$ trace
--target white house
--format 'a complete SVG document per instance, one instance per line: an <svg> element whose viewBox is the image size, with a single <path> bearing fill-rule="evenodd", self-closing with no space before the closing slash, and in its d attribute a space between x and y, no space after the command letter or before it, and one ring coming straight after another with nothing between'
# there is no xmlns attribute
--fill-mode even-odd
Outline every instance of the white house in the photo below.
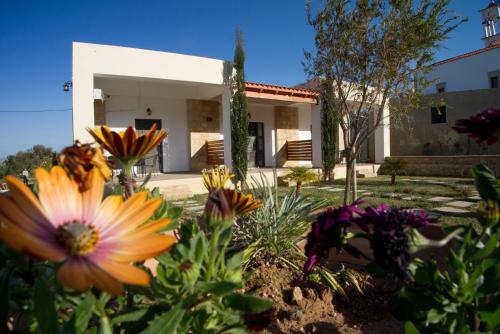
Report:
<svg viewBox="0 0 500 334"><path fill-rule="evenodd" d="M500 91L499 87L500 73L500 4L497 0L493 0L481 11L484 30L484 48L463 54L434 63L432 71L428 75L428 79L434 83L424 91L425 96L421 108L412 112L409 127L414 131L408 131L408 127L403 128L393 127L391 147L392 154L398 156L445 155L500 154L500 145L479 145L465 135L460 135L451 128L458 119L466 118L476 114L487 108L500 108Z"/></svg>
<svg viewBox="0 0 500 334"><path fill-rule="evenodd" d="M157 169L164 173L197 170L216 164L231 166L230 115L230 81L233 70L230 62L226 61L171 53L123 47L74 42L73 47L73 138L84 142L92 140L85 128L103 124L115 129L123 129L131 124L139 131L148 128L155 122L167 131L168 135L158 152ZM247 82L246 89L249 105L251 145L250 149L250 167L284 167L296 165L321 167L321 134L319 93L313 90ZM376 131L372 139L372 162L380 163L389 153L389 125L385 122Z"/></svg>

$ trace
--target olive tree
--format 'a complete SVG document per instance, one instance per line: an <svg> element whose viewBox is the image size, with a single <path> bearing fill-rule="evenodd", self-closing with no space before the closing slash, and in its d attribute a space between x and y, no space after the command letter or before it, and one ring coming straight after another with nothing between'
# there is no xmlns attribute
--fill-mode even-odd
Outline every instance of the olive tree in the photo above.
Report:
<svg viewBox="0 0 500 334"><path fill-rule="evenodd" d="M450 0L308 0L306 8L309 23L315 30L315 50L305 53L305 70L312 78L319 78L333 84L333 103L343 135L347 172L344 201L349 202L356 198L352 181L355 177L354 163L360 147L383 121L387 114L383 111L390 106L391 122L396 121L418 103L418 98L423 88L429 85L426 75L432 66L436 50L449 34L462 20L449 10Z"/></svg>

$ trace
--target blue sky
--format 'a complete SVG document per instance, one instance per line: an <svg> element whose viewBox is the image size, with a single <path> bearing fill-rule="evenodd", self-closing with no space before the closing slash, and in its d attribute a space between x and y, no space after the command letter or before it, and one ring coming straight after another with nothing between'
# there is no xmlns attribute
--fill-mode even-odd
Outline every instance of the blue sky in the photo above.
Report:
<svg viewBox="0 0 500 334"><path fill-rule="evenodd" d="M244 34L247 61L246 66L247 80L282 85L293 85L304 81L305 77L301 63L303 59L303 49L311 49L313 44L313 32L306 22L304 0L220 0L214 1L196 0L143 0L63 0L40 1L36 0L0 0L0 111L9 110L17 111L24 110L65 109L71 108L71 93L62 92L62 84L71 78L71 42L77 41L118 45L196 55L222 59L232 59L235 27L239 26ZM28 148L35 144L42 144L58 149L71 143L71 111L66 111L40 113L0 112L0 157ZM439 60L483 47L482 30L478 10L487 5L488 0L455 0L452 7L458 14L469 17L469 21L454 32L438 55Z"/></svg>

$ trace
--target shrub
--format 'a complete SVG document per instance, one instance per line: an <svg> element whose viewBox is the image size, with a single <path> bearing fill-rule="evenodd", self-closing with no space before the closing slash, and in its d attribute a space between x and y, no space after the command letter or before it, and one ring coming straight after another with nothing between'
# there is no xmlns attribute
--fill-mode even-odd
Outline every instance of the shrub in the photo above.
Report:
<svg viewBox="0 0 500 334"><path fill-rule="evenodd" d="M317 181L318 177L310 168L306 167L291 167L289 173L283 176L283 180L291 180L296 182L296 195L299 195L301 192L303 182L304 183L310 182Z"/></svg>
<svg viewBox="0 0 500 334"><path fill-rule="evenodd" d="M396 180L396 176L401 175L406 173L406 162L402 160L386 157L388 158L385 158L383 163L380 167L379 172L380 175L390 175L391 177L391 184L394 185Z"/></svg>

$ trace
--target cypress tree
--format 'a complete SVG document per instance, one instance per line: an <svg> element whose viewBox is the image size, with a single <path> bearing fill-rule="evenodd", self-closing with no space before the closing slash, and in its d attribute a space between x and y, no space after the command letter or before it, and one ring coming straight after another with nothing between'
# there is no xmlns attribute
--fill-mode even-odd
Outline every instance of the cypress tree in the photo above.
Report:
<svg viewBox="0 0 500 334"><path fill-rule="evenodd" d="M322 81L321 86L321 99L322 103L321 108L321 137L322 151L323 177L327 180L331 180L333 171L336 163L337 150L338 132L339 124L337 115L334 104L333 93L333 82L327 79Z"/></svg>
<svg viewBox="0 0 500 334"><path fill-rule="evenodd" d="M242 32L238 30L236 36L236 44L234 56L234 69L235 71L232 83L231 116L231 149L233 166L233 170L236 176L236 180L243 184L246 179L248 164L248 151L249 137L248 128L249 124L248 115L247 100L245 92L245 81L244 68L245 56L243 46Z"/></svg>

